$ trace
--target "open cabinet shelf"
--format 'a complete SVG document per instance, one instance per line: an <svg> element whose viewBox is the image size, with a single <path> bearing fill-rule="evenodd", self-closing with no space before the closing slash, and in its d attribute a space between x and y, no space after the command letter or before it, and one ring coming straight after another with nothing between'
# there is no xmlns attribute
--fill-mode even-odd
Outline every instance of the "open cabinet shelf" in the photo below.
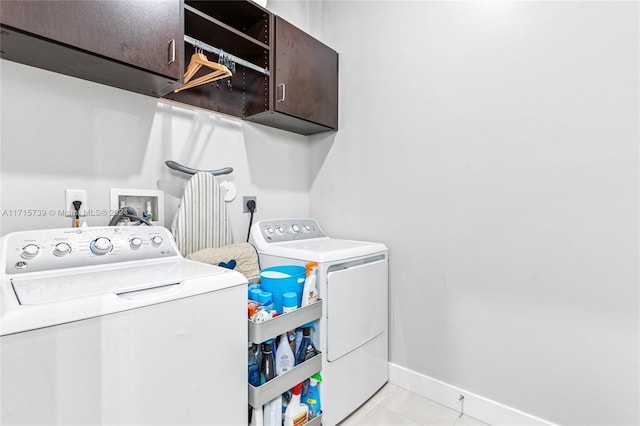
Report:
<svg viewBox="0 0 640 426"><path fill-rule="evenodd" d="M216 83L210 83L195 87L176 93L169 93L165 97L179 102L238 117L254 114L254 111L260 112L268 108L268 91L269 77L252 69L236 64L236 72L231 78L220 80ZM185 43L184 47L185 53L185 63L188 63L195 50L191 44ZM208 53L207 57L215 63L218 59L218 55ZM193 77L196 78L207 73L207 70L201 70Z"/></svg>
<svg viewBox="0 0 640 426"><path fill-rule="evenodd" d="M185 29L185 34L206 43L216 47L261 67L268 68L269 54L269 49L268 40L258 40L250 37L225 23L211 17L196 9L185 5L184 7ZM262 26L268 28L269 22L269 17L265 16L260 22Z"/></svg>
<svg viewBox="0 0 640 426"><path fill-rule="evenodd" d="M234 0L199 1L195 0L185 0L185 9L189 8L198 11L214 20L221 22L252 39L269 46L269 39L270 29L269 24L265 25L265 20L269 20L269 12L254 3Z"/></svg>
<svg viewBox="0 0 640 426"><path fill-rule="evenodd" d="M338 129L338 55L335 51L291 24L249 0L185 0L183 6L184 30L183 61L185 69L194 51L194 44L203 48L208 59L214 62L219 60L220 51L227 55L232 55L237 70L232 77L215 84L208 84L165 95L168 99L241 118L249 121L306 135ZM192 78L203 76L206 71L201 71Z"/></svg>
<svg viewBox="0 0 640 426"><path fill-rule="evenodd" d="M270 59L270 30L272 17L268 12L249 1L186 1L183 9L184 17L184 60L185 68L196 49L190 41L194 40L220 50L226 54L247 62L246 66L236 62L236 70L232 77L181 91L169 93L165 97L176 101L241 118L263 112L269 107L270 85L269 67ZM211 62L219 62L219 54L204 50L204 53ZM193 78L197 78L211 72L203 67Z"/></svg>

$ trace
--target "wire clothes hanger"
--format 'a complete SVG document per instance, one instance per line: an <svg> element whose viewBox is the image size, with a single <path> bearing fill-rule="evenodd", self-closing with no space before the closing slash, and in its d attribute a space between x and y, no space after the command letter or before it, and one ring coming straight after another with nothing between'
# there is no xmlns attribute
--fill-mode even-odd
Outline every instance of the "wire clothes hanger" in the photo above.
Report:
<svg viewBox="0 0 640 426"><path fill-rule="evenodd" d="M174 90L176 93L186 89L229 77L233 75L227 66L222 64L210 61L208 59L203 53L203 49L197 44L195 47L195 53L193 54L185 72L183 85ZM203 67L211 68L214 71L210 73L192 80L193 76Z"/></svg>
<svg viewBox="0 0 640 426"><path fill-rule="evenodd" d="M219 55L218 63L219 63L225 66L230 70L232 74L236 74L236 65L232 58L228 55L220 48L218 56ZM215 80L214 84L219 90L221 86L221 80ZM231 79L227 79L227 83L229 90L232 90L232 86Z"/></svg>

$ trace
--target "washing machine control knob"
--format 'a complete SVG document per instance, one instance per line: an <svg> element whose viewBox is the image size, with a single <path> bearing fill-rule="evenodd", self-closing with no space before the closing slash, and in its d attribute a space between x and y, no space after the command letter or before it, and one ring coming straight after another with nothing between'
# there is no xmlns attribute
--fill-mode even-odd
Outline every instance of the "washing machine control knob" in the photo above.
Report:
<svg viewBox="0 0 640 426"><path fill-rule="evenodd" d="M39 254L39 250L40 250L38 246L34 244L29 244L25 246L24 246L21 251L21 257L25 259L31 259L35 257Z"/></svg>
<svg viewBox="0 0 640 426"><path fill-rule="evenodd" d="M311 231L311 227L308 225L304 225L303 229L305 233L306 232L310 232Z"/></svg>
<svg viewBox="0 0 640 426"><path fill-rule="evenodd" d="M97 255L104 255L108 253L113 249L113 245L109 239L104 237L98 237L90 243L90 250Z"/></svg>
<svg viewBox="0 0 640 426"><path fill-rule="evenodd" d="M151 242L153 246L157 246L161 245L163 241L162 237L158 236L155 236L151 238Z"/></svg>
<svg viewBox="0 0 640 426"><path fill-rule="evenodd" d="M140 248L142 244L142 240L136 236L129 241L131 249L135 249L133 250Z"/></svg>
<svg viewBox="0 0 640 426"><path fill-rule="evenodd" d="M291 231L297 234L298 233L300 232L300 228L297 224L293 224L291 227Z"/></svg>
<svg viewBox="0 0 640 426"><path fill-rule="evenodd" d="M273 234L274 230L271 226L270 226L266 228L267 233L269 234Z"/></svg>
<svg viewBox="0 0 640 426"><path fill-rule="evenodd" d="M277 229L278 233L283 234L284 232L284 230L282 226L278 226Z"/></svg>
<svg viewBox="0 0 640 426"><path fill-rule="evenodd" d="M54 248L53 253L55 256L60 257L64 256L70 253L72 249L71 250L71 246L67 243L65 242L61 242L57 244L56 244Z"/></svg>

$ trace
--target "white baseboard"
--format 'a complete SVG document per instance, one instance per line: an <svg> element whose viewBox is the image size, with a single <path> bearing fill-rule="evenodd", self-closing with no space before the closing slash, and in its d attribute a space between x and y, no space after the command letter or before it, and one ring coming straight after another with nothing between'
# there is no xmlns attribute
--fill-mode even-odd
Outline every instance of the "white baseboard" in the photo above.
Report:
<svg viewBox="0 0 640 426"><path fill-rule="evenodd" d="M460 411L461 405L458 399L460 395L464 395L464 414L495 426L536 425L556 426L555 424L489 399L430 377L389 362L389 382L421 396L456 410Z"/></svg>

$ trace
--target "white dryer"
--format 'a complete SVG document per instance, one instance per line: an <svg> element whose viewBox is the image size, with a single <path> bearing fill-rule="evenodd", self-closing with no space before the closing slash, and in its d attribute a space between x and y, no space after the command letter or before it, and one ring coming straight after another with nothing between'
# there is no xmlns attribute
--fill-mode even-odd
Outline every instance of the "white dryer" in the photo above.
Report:
<svg viewBox="0 0 640 426"><path fill-rule="evenodd" d="M303 265L308 262L317 262L317 284L320 297L323 301L323 311L314 337L319 350L323 353L322 375L323 379L320 387L323 415L323 424L333 426L353 412L388 381L388 249L384 244L331 238L326 235L315 220L306 218L259 221L253 225L251 231L251 242L257 249L261 268L272 266L294 264Z"/></svg>
<svg viewBox="0 0 640 426"><path fill-rule="evenodd" d="M163 227L139 226L60 229L16 232L2 237L0 247L0 424L7 425L242 425L247 425L246 356L247 329L246 322L246 278L237 272L184 259L178 252L171 234Z"/></svg>

